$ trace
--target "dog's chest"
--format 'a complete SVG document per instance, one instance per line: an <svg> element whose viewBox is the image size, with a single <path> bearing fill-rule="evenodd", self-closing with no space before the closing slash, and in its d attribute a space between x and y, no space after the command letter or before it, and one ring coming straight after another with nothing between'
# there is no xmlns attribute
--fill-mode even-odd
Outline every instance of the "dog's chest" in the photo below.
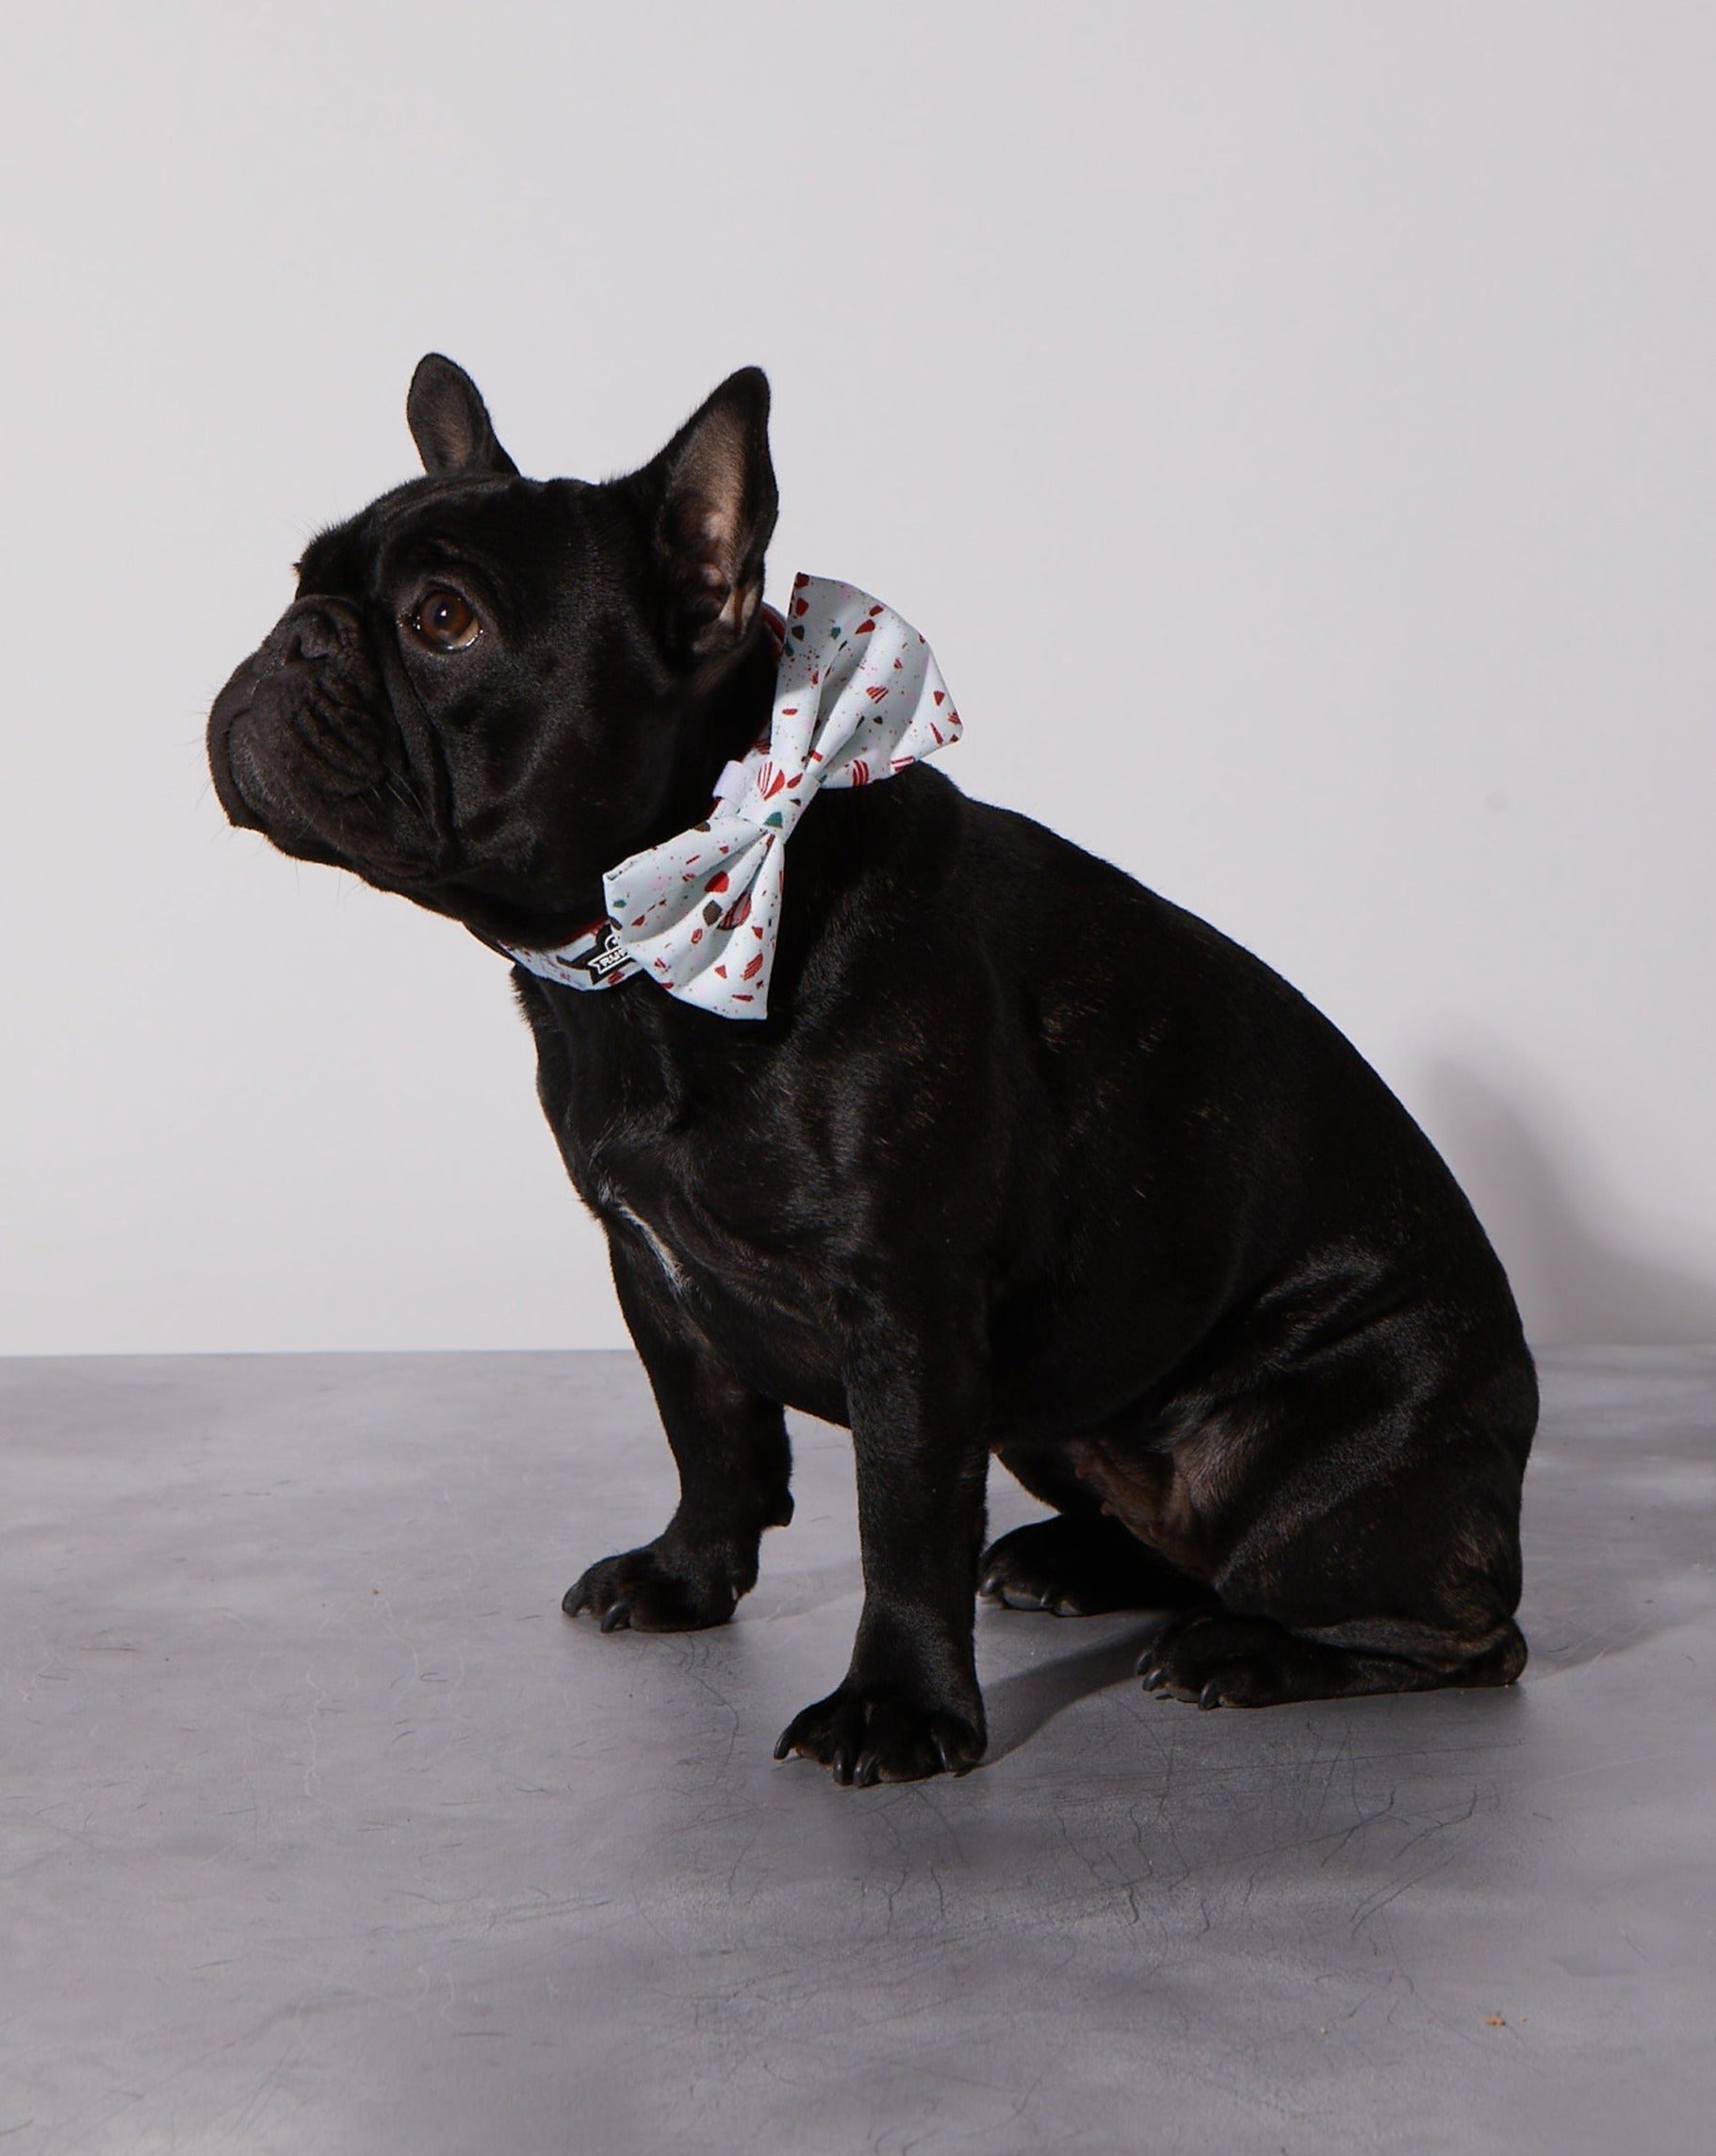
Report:
<svg viewBox="0 0 1716 2156"><path fill-rule="evenodd" d="M616 1248L616 1262L646 1268L736 1372L761 1394L833 1420L843 1420L843 1396L834 1293L837 1274L815 1238L768 1202L769 1164L712 1160L707 1141L700 1147L669 1145L653 1160L628 1159L626 1148L607 1149L595 1167L587 1194Z"/></svg>
<svg viewBox="0 0 1716 2156"><path fill-rule="evenodd" d="M794 1308L811 1301L818 1257L815 1225L788 1198L790 1172L769 1146L753 1138L702 1130L648 1138L603 1136L585 1154L577 1179L593 1209L610 1227L637 1236L676 1295L704 1298L722 1292L750 1300Z"/></svg>
<svg viewBox="0 0 1716 2156"><path fill-rule="evenodd" d="M830 1298L836 1284L830 1242L840 1214L816 1147L807 1144L785 1075L690 1070L655 1055L621 1053L630 1042L608 1041L606 1054L585 1054L579 1063L545 1056L543 1097L573 1183L607 1229L623 1264L642 1266L760 1388L828 1412Z"/></svg>

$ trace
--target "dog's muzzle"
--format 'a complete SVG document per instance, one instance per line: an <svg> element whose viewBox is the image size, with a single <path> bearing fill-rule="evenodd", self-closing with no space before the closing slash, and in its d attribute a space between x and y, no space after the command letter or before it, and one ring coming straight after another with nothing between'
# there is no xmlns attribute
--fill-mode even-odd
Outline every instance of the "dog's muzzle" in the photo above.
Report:
<svg viewBox="0 0 1716 2156"><path fill-rule="evenodd" d="M256 652L239 665L213 703L207 729L208 760L218 798L233 824L260 831L291 853L341 861L377 850L398 852L397 813L384 744L391 728L382 681L369 651L358 610L344 600L316 596L295 602Z"/></svg>

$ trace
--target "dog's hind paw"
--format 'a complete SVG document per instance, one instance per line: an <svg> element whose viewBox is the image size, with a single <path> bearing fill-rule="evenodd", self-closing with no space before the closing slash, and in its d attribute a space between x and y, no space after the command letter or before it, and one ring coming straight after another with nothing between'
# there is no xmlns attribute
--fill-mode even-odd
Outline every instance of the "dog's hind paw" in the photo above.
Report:
<svg viewBox="0 0 1716 2156"><path fill-rule="evenodd" d="M1208 1592L1111 1519L1062 1515L1019 1527L999 1538L982 1556L978 1590L984 1598L1014 1610L1045 1611L1061 1616L1091 1615L1117 1609L1163 1609L1209 1599Z"/></svg>
<svg viewBox="0 0 1716 2156"><path fill-rule="evenodd" d="M1136 1666L1145 1690L1211 1708L1221 1707L1258 1707L1288 1702L1418 1690L1472 1680L1449 1668L1439 1670L1397 1657L1362 1653L1298 1635L1266 1619L1242 1616L1220 1609L1171 1618L1155 1633Z"/></svg>
<svg viewBox="0 0 1716 2156"><path fill-rule="evenodd" d="M1286 1666L1294 1642L1278 1627L1266 1622L1235 1617L1220 1611L1194 1614L1164 1625L1146 1646L1136 1666L1145 1690L1209 1708L1219 1707L1259 1707L1303 1695Z"/></svg>
<svg viewBox="0 0 1716 2156"><path fill-rule="evenodd" d="M603 1632L626 1629L662 1631L707 1628L726 1623L753 1581L720 1557L695 1565L682 1554L664 1551L658 1544L606 1558L589 1567L563 1599L562 1609L569 1618L587 1613L597 1618Z"/></svg>
<svg viewBox="0 0 1716 2156"><path fill-rule="evenodd" d="M907 1699L892 1687L847 1680L832 1694L802 1710L783 1732L774 1751L777 1761L795 1756L827 1767L842 1786L923 1779L940 1772L963 1773L979 1762L987 1741L980 1707L973 1717L948 1707L927 1707Z"/></svg>

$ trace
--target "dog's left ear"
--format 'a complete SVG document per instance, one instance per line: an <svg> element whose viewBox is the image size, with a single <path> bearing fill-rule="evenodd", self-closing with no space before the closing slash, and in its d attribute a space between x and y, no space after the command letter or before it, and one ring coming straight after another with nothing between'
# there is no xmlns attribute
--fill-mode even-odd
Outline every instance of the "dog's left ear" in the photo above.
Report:
<svg viewBox="0 0 1716 2156"><path fill-rule="evenodd" d="M407 423L429 475L462 474L516 476L518 467L498 441L482 399L471 378L451 360L433 352L424 355L415 370L407 397Z"/></svg>
<svg viewBox="0 0 1716 2156"><path fill-rule="evenodd" d="M655 459L633 477L653 514L654 543L680 634L690 657L705 661L735 647L751 626L761 597L765 551L775 526L779 500L768 446L769 384L760 368L739 369L718 387Z"/></svg>

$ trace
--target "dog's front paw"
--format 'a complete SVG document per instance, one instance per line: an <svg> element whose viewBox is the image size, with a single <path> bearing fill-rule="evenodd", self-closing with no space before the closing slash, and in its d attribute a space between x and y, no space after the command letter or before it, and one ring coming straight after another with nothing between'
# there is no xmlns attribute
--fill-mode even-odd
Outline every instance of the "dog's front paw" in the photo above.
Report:
<svg viewBox="0 0 1716 2156"><path fill-rule="evenodd" d="M623 1628L656 1631L707 1628L726 1623L751 1581L717 1557L695 1565L681 1553L671 1553L655 1544L607 1558L592 1565L564 1595L562 1608L572 1618L587 1611L597 1619L604 1633Z"/></svg>
<svg viewBox="0 0 1716 2156"><path fill-rule="evenodd" d="M972 1716L949 1707L927 1706L910 1699L895 1687L848 1679L834 1693L801 1711L782 1733L774 1752L777 1761L794 1755L828 1767L842 1786L917 1780L941 1772L964 1773L979 1762L987 1740L980 1706Z"/></svg>

